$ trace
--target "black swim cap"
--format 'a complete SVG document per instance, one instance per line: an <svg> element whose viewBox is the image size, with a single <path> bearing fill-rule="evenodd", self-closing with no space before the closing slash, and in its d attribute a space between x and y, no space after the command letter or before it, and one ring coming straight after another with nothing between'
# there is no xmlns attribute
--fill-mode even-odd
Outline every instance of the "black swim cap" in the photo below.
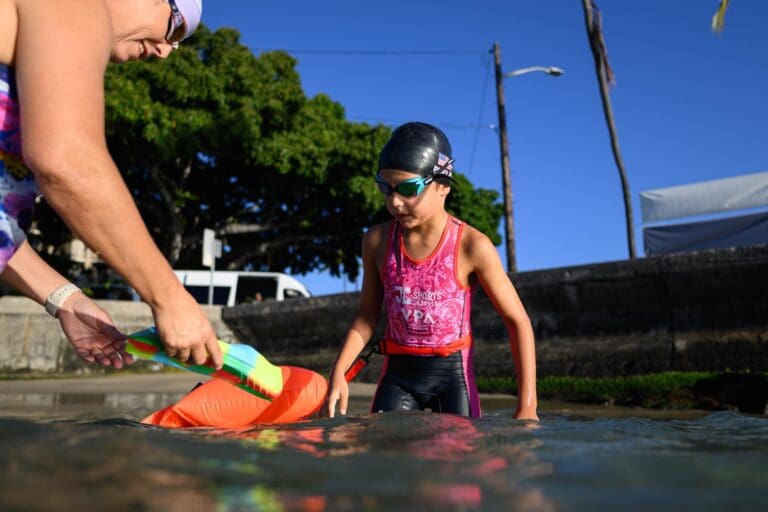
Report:
<svg viewBox="0 0 768 512"><path fill-rule="evenodd" d="M391 169L407 171L423 176L435 174L436 176L449 178L441 181L450 182L450 178L453 168L452 150L448 139L440 129L428 124L417 122L409 122L395 129L390 138L381 151L379 159L379 169Z"/></svg>

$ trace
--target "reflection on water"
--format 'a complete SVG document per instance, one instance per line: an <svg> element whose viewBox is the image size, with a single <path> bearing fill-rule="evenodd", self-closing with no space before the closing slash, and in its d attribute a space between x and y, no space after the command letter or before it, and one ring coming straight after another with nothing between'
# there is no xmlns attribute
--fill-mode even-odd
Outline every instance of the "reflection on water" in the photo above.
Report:
<svg viewBox="0 0 768 512"><path fill-rule="evenodd" d="M51 420L59 419L80 420L93 420L109 417L119 417L139 420L154 411L177 401L182 397L184 393L9 393L0 393L0 417L9 417Z"/></svg>
<svg viewBox="0 0 768 512"><path fill-rule="evenodd" d="M0 401L6 419L0 419L0 501L4 510L68 510L96 506L111 510L182 510L186 511L285 510L315 511L324 510L645 510L677 507L690 510L763 509L768 481L768 420L725 411L696 419L592 418L569 414L542 414L541 424L514 421L511 410L499 410L479 420L429 413L358 414L344 418L317 420L282 426L264 426L238 431L209 429L169 430L144 426L126 419L50 421L7 418L8 397ZM147 404L136 402L134 412L120 417L139 418ZM103 405L119 409L127 404Z"/></svg>

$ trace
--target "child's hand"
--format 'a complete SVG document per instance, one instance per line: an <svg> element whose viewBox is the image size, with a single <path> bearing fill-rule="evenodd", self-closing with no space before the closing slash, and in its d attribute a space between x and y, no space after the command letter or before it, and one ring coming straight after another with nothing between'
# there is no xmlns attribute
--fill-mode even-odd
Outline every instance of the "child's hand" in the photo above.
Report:
<svg viewBox="0 0 768 512"><path fill-rule="evenodd" d="M339 413L346 416L348 406L349 392L348 384L343 374L339 376L333 374L331 381L331 385L326 399L326 403L323 409L323 415L330 418L334 418L335 414L336 403L339 402Z"/></svg>

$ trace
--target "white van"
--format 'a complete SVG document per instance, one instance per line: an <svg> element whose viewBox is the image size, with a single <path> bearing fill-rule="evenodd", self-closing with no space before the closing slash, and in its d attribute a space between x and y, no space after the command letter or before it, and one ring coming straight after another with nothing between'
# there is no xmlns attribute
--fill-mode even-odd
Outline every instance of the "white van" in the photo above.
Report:
<svg viewBox="0 0 768 512"><path fill-rule="evenodd" d="M273 272L221 271L216 270L213 274L213 304L231 307L238 304L268 300L275 300L280 301L295 298L310 297L311 295L304 285L294 278L286 274ZM201 304L208 304L209 293L212 277L212 273L207 270L174 270L175 274L194 298Z"/></svg>

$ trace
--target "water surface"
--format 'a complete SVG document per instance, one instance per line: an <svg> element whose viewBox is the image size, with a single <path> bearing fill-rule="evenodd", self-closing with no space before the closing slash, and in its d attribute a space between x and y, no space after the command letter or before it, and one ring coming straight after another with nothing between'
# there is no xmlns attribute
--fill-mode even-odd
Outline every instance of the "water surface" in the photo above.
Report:
<svg viewBox="0 0 768 512"><path fill-rule="evenodd" d="M536 510L766 510L768 482L768 420L732 412L674 417L650 417L642 411L601 408L543 411L540 424L515 421L507 402L497 402L480 421L432 413L366 414L367 400L354 402L347 417L233 431L210 429L168 430L142 425L136 421L170 396L101 398L96 393L83 399L31 397L38 407L24 406L19 397L0 396L0 502L3 510L71 510L82 507L115 510L233 511L238 510Z"/></svg>

